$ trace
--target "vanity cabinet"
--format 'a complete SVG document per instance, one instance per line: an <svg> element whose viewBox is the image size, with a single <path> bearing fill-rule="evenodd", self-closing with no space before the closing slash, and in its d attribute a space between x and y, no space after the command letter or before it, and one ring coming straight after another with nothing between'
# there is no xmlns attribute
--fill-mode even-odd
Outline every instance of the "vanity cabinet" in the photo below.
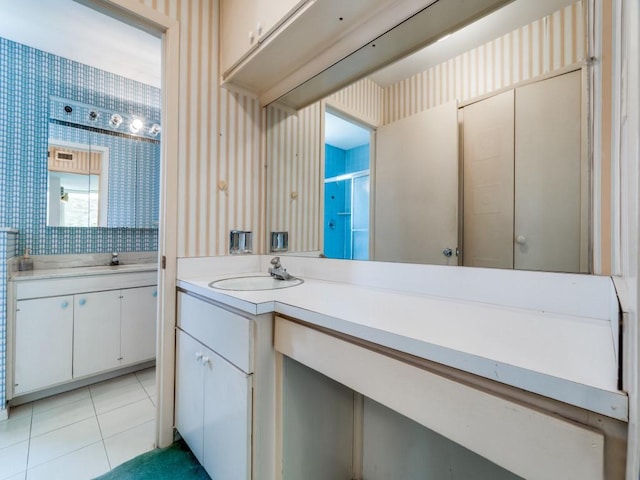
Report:
<svg viewBox="0 0 640 480"><path fill-rule="evenodd" d="M272 316L238 314L201 298L182 292L178 292L178 326L176 352L176 396L175 423L177 429L210 476L217 480L275 479L275 403L274 354L272 346Z"/></svg>
<svg viewBox="0 0 640 480"><path fill-rule="evenodd" d="M249 479L251 446L250 447L251 421L251 375L245 373L187 334L179 330L177 338L177 363L176 426L198 460L213 479Z"/></svg>
<svg viewBox="0 0 640 480"><path fill-rule="evenodd" d="M23 300L17 302L15 326L15 351L14 394L38 390L53 384L63 383L72 380L73 304L73 295L47 298Z"/></svg>
<svg viewBox="0 0 640 480"><path fill-rule="evenodd" d="M74 302L74 318L73 377L77 378L152 359L155 355L155 307L157 292L156 286L99 292L75 295Z"/></svg>
<svg viewBox="0 0 640 480"><path fill-rule="evenodd" d="M116 368L120 365L120 290L98 292L76 295L74 299L74 328L73 357L73 372L74 378L81 377Z"/></svg>
<svg viewBox="0 0 640 480"><path fill-rule="evenodd" d="M9 325L13 335L13 388L9 395L13 397L31 393L148 361L155 359L156 333L157 289L155 285L155 272L136 272L138 273L56 278L32 279L12 282L14 287L15 309L10 310Z"/></svg>
<svg viewBox="0 0 640 480"><path fill-rule="evenodd" d="M141 287L127 289L121 291L120 353L122 366L134 364L155 358L156 348L156 319L158 290L156 286Z"/></svg>

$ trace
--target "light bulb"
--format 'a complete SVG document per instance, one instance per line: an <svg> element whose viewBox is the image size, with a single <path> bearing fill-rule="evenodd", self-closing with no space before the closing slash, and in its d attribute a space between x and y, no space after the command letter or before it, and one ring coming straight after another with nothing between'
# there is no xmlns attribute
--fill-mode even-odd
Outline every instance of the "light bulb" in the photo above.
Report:
<svg viewBox="0 0 640 480"><path fill-rule="evenodd" d="M161 126L155 122L149 130L149 134L154 137L158 135L159 134L161 130Z"/></svg>
<svg viewBox="0 0 640 480"><path fill-rule="evenodd" d="M121 124L123 120L122 116L118 114L112 114L109 123L113 128L118 128Z"/></svg>
<svg viewBox="0 0 640 480"><path fill-rule="evenodd" d="M130 126L130 131L133 133L137 133L143 125L143 124L142 120L138 119L134 119L131 123Z"/></svg>

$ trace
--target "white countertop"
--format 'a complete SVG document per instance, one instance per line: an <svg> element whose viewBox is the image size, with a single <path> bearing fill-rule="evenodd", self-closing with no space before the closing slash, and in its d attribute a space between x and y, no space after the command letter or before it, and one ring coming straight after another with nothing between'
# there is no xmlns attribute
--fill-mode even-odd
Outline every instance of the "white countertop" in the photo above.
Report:
<svg viewBox="0 0 640 480"><path fill-rule="evenodd" d="M119 273L127 273L153 271L157 271L157 265L152 263L139 263L137 264L124 264L116 266L103 265L91 266L83 266L64 268L38 269L23 271L19 271L11 272L11 280L16 281L37 280L44 279L80 276L109 275Z"/></svg>
<svg viewBox="0 0 640 480"><path fill-rule="evenodd" d="M608 320L476 302L305 278L305 284L289 288L260 291L229 291L210 288L207 284L218 279L252 274L237 274L184 279L178 281L178 287L254 315L275 312L410 354L622 420L628 419L627 395L617 390L617 363L611 326Z"/></svg>

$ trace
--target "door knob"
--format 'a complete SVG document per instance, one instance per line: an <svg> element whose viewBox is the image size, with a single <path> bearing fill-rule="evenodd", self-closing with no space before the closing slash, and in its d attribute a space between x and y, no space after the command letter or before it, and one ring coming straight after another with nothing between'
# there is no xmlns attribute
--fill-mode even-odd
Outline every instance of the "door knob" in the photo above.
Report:
<svg viewBox="0 0 640 480"><path fill-rule="evenodd" d="M521 244L519 245L524 245L526 242L526 237L522 235L518 235L516 238L516 243Z"/></svg>
<svg viewBox="0 0 640 480"><path fill-rule="evenodd" d="M451 257L453 254L453 250L450 248L445 248L442 252L445 257Z"/></svg>

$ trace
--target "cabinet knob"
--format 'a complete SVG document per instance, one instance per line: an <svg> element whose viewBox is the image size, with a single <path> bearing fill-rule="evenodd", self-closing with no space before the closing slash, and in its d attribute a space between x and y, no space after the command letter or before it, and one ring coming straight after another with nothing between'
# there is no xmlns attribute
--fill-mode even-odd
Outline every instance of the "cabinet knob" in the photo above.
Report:
<svg viewBox="0 0 640 480"><path fill-rule="evenodd" d="M248 36L250 44L253 44L255 37L254 32L252 31L250 31Z"/></svg>
<svg viewBox="0 0 640 480"><path fill-rule="evenodd" d="M152 295L154 298L158 296L158 294L157 290L154 290L152 294Z"/></svg>
<svg viewBox="0 0 640 480"><path fill-rule="evenodd" d="M199 361L203 358L203 354L200 352L196 352L195 357L197 361Z"/></svg>
<svg viewBox="0 0 640 480"><path fill-rule="evenodd" d="M87 302L85 298L83 298L79 299L79 302L78 302L80 306L84 306L86 303Z"/></svg>
<svg viewBox="0 0 640 480"><path fill-rule="evenodd" d="M257 23L256 27L258 36L262 35L263 28L261 23Z"/></svg>
<svg viewBox="0 0 640 480"><path fill-rule="evenodd" d="M526 237L522 235L518 235L516 238L516 243L521 244L519 245L524 245L526 242Z"/></svg>
<svg viewBox="0 0 640 480"><path fill-rule="evenodd" d="M208 364L210 364L210 360L209 357L203 355L202 358L202 365L205 366Z"/></svg>
<svg viewBox="0 0 640 480"><path fill-rule="evenodd" d="M65 300L61 304L61 308L65 309L69 306L69 302Z"/></svg>

